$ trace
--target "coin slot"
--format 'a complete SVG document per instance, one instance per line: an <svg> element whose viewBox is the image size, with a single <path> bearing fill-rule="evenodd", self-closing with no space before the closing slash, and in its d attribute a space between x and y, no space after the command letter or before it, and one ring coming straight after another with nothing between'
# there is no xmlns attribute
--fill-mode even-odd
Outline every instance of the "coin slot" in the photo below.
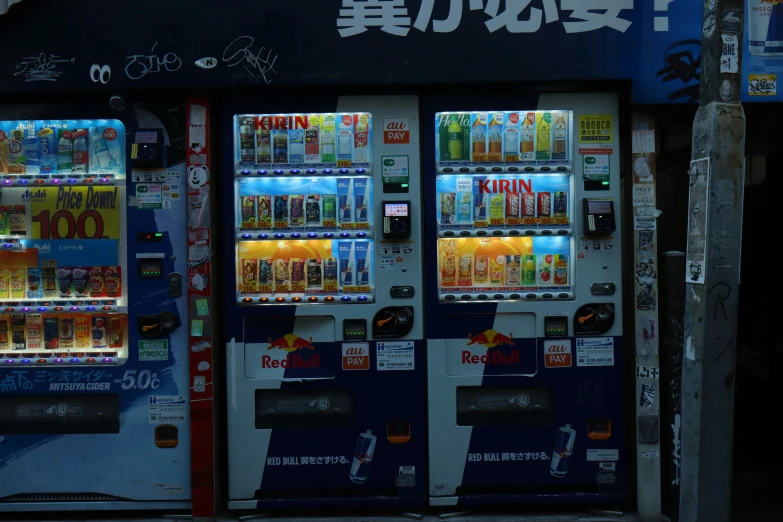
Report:
<svg viewBox="0 0 783 522"><path fill-rule="evenodd" d="M607 418L594 418L588 420L588 437L592 440L608 440L611 436L611 419Z"/></svg>
<svg viewBox="0 0 783 522"><path fill-rule="evenodd" d="M166 424L164 425L160 425L155 428L155 443L158 448L175 448L178 444L178 429L175 425Z"/></svg>
<svg viewBox="0 0 783 522"><path fill-rule="evenodd" d="M410 422L387 422L387 440L393 444L403 444L410 441Z"/></svg>

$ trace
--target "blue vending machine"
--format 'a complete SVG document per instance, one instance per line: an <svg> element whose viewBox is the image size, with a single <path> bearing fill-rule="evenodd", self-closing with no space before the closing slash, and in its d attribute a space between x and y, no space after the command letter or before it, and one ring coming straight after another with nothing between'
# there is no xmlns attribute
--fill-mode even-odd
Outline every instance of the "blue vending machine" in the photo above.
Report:
<svg viewBox="0 0 783 522"><path fill-rule="evenodd" d="M223 150L227 152L223 175L224 239L225 325L228 395L229 508L240 510L372 505L426 505L426 414L422 299L421 225L419 180L418 99L412 96L280 98L254 103L225 105Z"/></svg>
<svg viewBox="0 0 783 522"><path fill-rule="evenodd" d="M427 214L427 273L426 277L429 415L430 503L438 506L489 505L529 503L620 503L625 499L627 467L623 385L624 354L622 337L619 144L617 98L609 94L439 98L424 104L424 179Z"/></svg>
<svg viewBox="0 0 783 522"><path fill-rule="evenodd" d="M184 128L184 110L138 105L119 112L84 105L33 111L38 118L0 122L0 384L0 511L183 509L190 508L190 454L187 334L179 318L188 316L183 280L187 270L186 213L184 198L164 189L185 180L184 161L178 161L174 133ZM168 121L179 115L183 123ZM105 119L108 112L119 119Z"/></svg>

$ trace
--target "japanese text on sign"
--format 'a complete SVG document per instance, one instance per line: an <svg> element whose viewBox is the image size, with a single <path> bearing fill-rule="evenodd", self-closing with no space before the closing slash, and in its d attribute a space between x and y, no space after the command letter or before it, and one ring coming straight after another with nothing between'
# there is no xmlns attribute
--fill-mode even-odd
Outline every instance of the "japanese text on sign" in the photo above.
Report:
<svg viewBox="0 0 783 522"><path fill-rule="evenodd" d="M312 465L322 465L345 464L349 463L348 459L344 456L291 456L289 457L268 457L266 464L268 466L289 466Z"/></svg>
<svg viewBox="0 0 783 522"><path fill-rule="evenodd" d="M89 187L68 187L29 189L23 194L22 199L31 203L32 226L32 239L120 239L120 196L118 187Z"/></svg>
<svg viewBox="0 0 783 522"><path fill-rule="evenodd" d="M579 142L583 144L593 144L595 145L611 143L613 138L612 119L611 115L581 115L579 118L578 132L579 136Z"/></svg>
<svg viewBox="0 0 783 522"><path fill-rule="evenodd" d="M0 392L9 393L38 389L43 385L54 391L106 391L110 389L112 375L102 370L63 370L59 371L49 370L14 370L0 377Z"/></svg>
<svg viewBox="0 0 783 522"><path fill-rule="evenodd" d="M565 33L579 33L608 28L624 33L633 24L621 16L623 11L634 10L634 0L559 0L559 10L557 0L541 0L542 8L532 6L532 0L506 0L504 10L499 0L467 0L469 11L483 11L488 18L484 23L490 34L504 28L510 33L536 33L543 25L561 21ZM446 15L446 19L434 19L435 0L419 0L419 9L415 19L409 15L408 6L416 4L414 0L347 0L342 0L336 27L343 38L360 34L372 27L379 27L381 31L397 36L407 36L411 26L424 33L432 21L433 32L448 33L455 31L460 26L466 0L450 0L447 13L440 12L438 16Z"/></svg>
<svg viewBox="0 0 783 522"><path fill-rule="evenodd" d="M468 462L490 462L513 461L546 460L550 459L549 455L543 451L538 452L511 452L489 453L468 453Z"/></svg>

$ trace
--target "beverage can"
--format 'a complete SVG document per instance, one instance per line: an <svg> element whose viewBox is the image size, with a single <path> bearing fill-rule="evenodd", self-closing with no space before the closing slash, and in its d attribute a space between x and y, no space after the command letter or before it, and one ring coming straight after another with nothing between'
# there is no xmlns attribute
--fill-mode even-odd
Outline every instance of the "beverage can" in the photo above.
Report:
<svg viewBox="0 0 783 522"><path fill-rule="evenodd" d="M275 292L280 293L286 293L290 292L290 276L289 269L290 259L281 259L279 258L274 260L274 272Z"/></svg>
<svg viewBox="0 0 783 522"><path fill-rule="evenodd" d="M253 196L240 196L241 227L243 229L251 229L256 228L256 218L257 214L256 209L256 198Z"/></svg>
<svg viewBox="0 0 783 522"><path fill-rule="evenodd" d="M311 258L307 260L307 288L311 290L316 290L322 288L323 273L322 260L318 258Z"/></svg>
<svg viewBox="0 0 783 522"><path fill-rule="evenodd" d="M564 191L559 191L554 193L554 206L553 217L567 217L568 192Z"/></svg>
<svg viewBox="0 0 783 522"><path fill-rule="evenodd" d="M96 349L107 348L106 318L99 316L97 317L92 317L92 321L91 340L92 338L91 348Z"/></svg>
<svg viewBox="0 0 783 522"><path fill-rule="evenodd" d="M267 164L271 163L272 155L271 133L269 129L260 127L263 123L259 122L259 126L256 130L256 163L261 164Z"/></svg>
<svg viewBox="0 0 783 522"><path fill-rule="evenodd" d="M279 129L272 132L273 150L273 163L288 163L288 132L284 129Z"/></svg>
<svg viewBox="0 0 783 522"><path fill-rule="evenodd" d="M468 255L464 255L460 257L458 277L457 284L461 287L468 287L472 286L472 275L473 261L472 256Z"/></svg>
<svg viewBox="0 0 783 522"><path fill-rule="evenodd" d="M288 228L289 224L288 195L275 195L274 200L274 228Z"/></svg>
<svg viewBox="0 0 783 522"><path fill-rule="evenodd" d="M66 349L73 348L75 343L74 320L72 317L61 317L59 323L59 348Z"/></svg>
<svg viewBox="0 0 783 522"><path fill-rule="evenodd" d="M26 347L26 337L25 333L26 319L26 314L11 314L10 319L11 341L11 346L12 350L24 350Z"/></svg>
<svg viewBox="0 0 783 522"><path fill-rule="evenodd" d="M332 227L336 225L337 215L337 196L334 194L323 194L321 197L323 226L328 226Z"/></svg>
<svg viewBox="0 0 783 522"><path fill-rule="evenodd" d="M306 224L309 226L321 226L321 219L320 194L311 194L307 196L305 213L306 215Z"/></svg>
<svg viewBox="0 0 783 522"><path fill-rule="evenodd" d="M467 191L468 192L458 192L456 202L457 222L465 224L471 223L472 217L472 201L471 192Z"/></svg>
<svg viewBox="0 0 783 522"><path fill-rule="evenodd" d="M257 290L257 259L241 259L242 273L242 282L241 293L255 293Z"/></svg>
<svg viewBox="0 0 783 522"><path fill-rule="evenodd" d="M239 123L240 164L253 164L255 157L255 139L254 132L256 125L254 116L241 116Z"/></svg>
<svg viewBox="0 0 783 522"><path fill-rule="evenodd" d="M500 255L496 256L490 257L490 284L497 286L501 286L504 285L505 260L505 256Z"/></svg>
<svg viewBox="0 0 783 522"><path fill-rule="evenodd" d="M441 215L440 224L454 224L456 220L456 202L455 204L456 194L452 192L447 192L445 193L441 193L441 203L440 207Z"/></svg>
<svg viewBox="0 0 783 522"><path fill-rule="evenodd" d="M305 130L302 128L296 128L288 131L289 163L294 164L299 164L304 163L305 137Z"/></svg>
<svg viewBox="0 0 783 522"><path fill-rule="evenodd" d="M550 468L550 473L553 477L560 478L567 476L571 457L575 440L575 431L570 427L570 423L564 426L559 428L556 437Z"/></svg>
<svg viewBox="0 0 783 522"><path fill-rule="evenodd" d="M554 262L554 285L568 285L568 274L569 270L568 263L568 255L556 255Z"/></svg>
<svg viewBox="0 0 783 522"><path fill-rule="evenodd" d="M308 122L308 127L305 132L305 163L317 163L320 161L319 138L319 119L318 115L310 115Z"/></svg>
<svg viewBox="0 0 783 522"><path fill-rule="evenodd" d="M4 314L0 314L0 351L9 349L8 324L8 316Z"/></svg>
<svg viewBox="0 0 783 522"><path fill-rule="evenodd" d="M748 36L750 54L758 56L770 56L783 55L783 0L748 0L747 11L749 35Z"/></svg>
<svg viewBox="0 0 783 522"><path fill-rule="evenodd" d="M539 192L537 195L538 200L538 204L537 209L539 218L546 217L551 217L552 207L551 196L551 192Z"/></svg>
<svg viewBox="0 0 783 522"><path fill-rule="evenodd" d="M456 282L457 265L456 256L447 255L443 257L441 268L441 286L446 287L451 287L455 286Z"/></svg>
<svg viewBox="0 0 783 522"><path fill-rule="evenodd" d="M528 192L521 195L521 216L525 218L535 218L535 213L536 208L535 196L533 193Z"/></svg>
<svg viewBox="0 0 783 522"><path fill-rule="evenodd" d="M349 475L350 480L357 483L363 483L367 481L369 474L370 468L374 453L377 437L372 434L371 430L367 430L366 432L359 435Z"/></svg>
<svg viewBox="0 0 783 522"><path fill-rule="evenodd" d="M487 217L487 210L486 205L487 194L482 192L475 192L473 196L474 212L474 221L486 221Z"/></svg>
<svg viewBox="0 0 783 522"><path fill-rule="evenodd" d="M90 334L90 321L88 316L77 316L74 320L74 327L75 347L78 349L85 349L89 348L91 343Z"/></svg>
<svg viewBox="0 0 783 522"><path fill-rule="evenodd" d="M111 317L109 324L109 328L107 334L108 338L107 343L108 348L115 349L120 349L123 345L123 337L122 320L118 317Z"/></svg>
<svg viewBox="0 0 783 522"><path fill-rule="evenodd" d="M305 195L290 195L289 198L290 209L289 213L290 227L297 227L305 225L305 216L304 212L305 202Z"/></svg>
<svg viewBox="0 0 783 522"><path fill-rule="evenodd" d="M43 328L44 332L44 344L45 348L51 350L59 348L59 317L46 317L44 320L44 324Z"/></svg>
<svg viewBox="0 0 783 522"><path fill-rule="evenodd" d="M518 218L520 214L520 195L516 193L508 193L506 196L506 218Z"/></svg>
<svg viewBox="0 0 783 522"><path fill-rule="evenodd" d="M489 270L489 260L487 256L474 256L474 284L478 285L481 284L485 284L488 282Z"/></svg>

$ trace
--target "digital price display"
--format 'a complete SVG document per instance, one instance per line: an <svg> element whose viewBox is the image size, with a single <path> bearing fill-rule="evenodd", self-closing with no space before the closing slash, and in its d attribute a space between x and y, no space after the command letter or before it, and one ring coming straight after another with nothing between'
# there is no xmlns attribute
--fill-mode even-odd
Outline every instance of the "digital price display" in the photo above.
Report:
<svg viewBox="0 0 783 522"><path fill-rule="evenodd" d="M155 131L136 131L135 134L135 143L140 144L153 144L157 143L158 139L158 133Z"/></svg>
<svg viewBox="0 0 783 522"><path fill-rule="evenodd" d="M406 217L409 215L408 208L408 203L401 203L403 204L396 203L390 204L386 203L385 206L384 216L389 217Z"/></svg>
<svg viewBox="0 0 783 522"><path fill-rule="evenodd" d="M610 201L597 201L593 200L588 202L588 214L608 214L612 213L612 206Z"/></svg>

